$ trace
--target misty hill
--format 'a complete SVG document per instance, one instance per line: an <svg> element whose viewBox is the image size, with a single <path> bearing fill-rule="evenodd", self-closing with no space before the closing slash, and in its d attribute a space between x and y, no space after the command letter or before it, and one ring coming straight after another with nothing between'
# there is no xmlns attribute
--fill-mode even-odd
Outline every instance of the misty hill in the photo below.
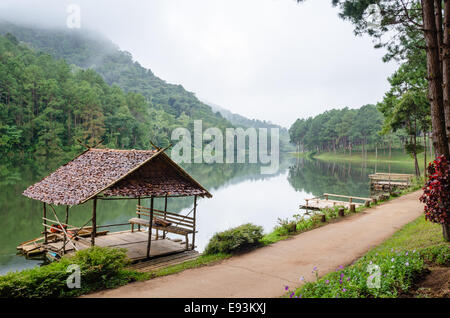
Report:
<svg viewBox="0 0 450 318"><path fill-rule="evenodd" d="M148 129L152 131L150 138L162 146L168 145L171 129L181 126L192 128L193 120L202 119L204 128L213 127L218 127L222 129L233 126L263 128L280 128L281 150L291 150L289 142L289 135L287 129L269 122L252 119L233 113L219 106L201 101L191 92L186 91L181 85L170 84L154 75L151 70L143 67L133 59L129 52L121 51L118 46L103 36L94 31L60 28L49 29L19 25L0 20L0 34L10 33L16 38L38 52L45 52L57 59L64 59L67 63L82 69L91 69L100 74L104 81L111 86L118 86L126 93L134 93L144 96L153 113L153 121ZM116 146L127 147L127 143L121 144Z"/></svg>
<svg viewBox="0 0 450 318"><path fill-rule="evenodd" d="M208 102L204 102L211 107L213 111L218 112L226 119L231 122L234 126L239 127L247 128L251 127L256 128L268 128L266 129L274 128L278 128L280 133L280 149L283 151L292 151L296 148L290 142L289 131L285 128L267 121L263 121L256 119L250 119L246 117L232 112L218 105Z"/></svg>
<svg viewBox="0 0 450 318"><path fill-rule="evenodd" d="M69 64L73 64L84 69L90 68L98 72L108 85L117 85L126 92L132 92L142 94L152 107L163 110L172 122L177 123L181 126L186 126L186 117L190 125L195 119L202 119L205 127L216 127L223 128L232 125L218 113L213 112L211 108L197 99L193 93L187 91L180 85L170 84L154 75L152 71L141 66L138 62L134 61L130 53L119 49L117 45L94 31L90 31L64 28L58 29L46 29L34 27L20 26L0 20L0 34L11 33L20 41L26 43L36 50L48 53L57 59L63 59Z"/></svg>

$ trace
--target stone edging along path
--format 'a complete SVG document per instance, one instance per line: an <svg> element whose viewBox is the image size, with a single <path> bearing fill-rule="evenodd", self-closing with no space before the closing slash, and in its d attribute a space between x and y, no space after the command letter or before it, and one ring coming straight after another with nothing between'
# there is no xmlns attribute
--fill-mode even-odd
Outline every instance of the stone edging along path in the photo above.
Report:
<svg viewBox="0 0 450 318"><path fill-rule="evenodd" d="M380 205L346 217L338 222L329 224L297 235L290 239L284 240L239 256L235 256L210 266L205 266L186 270L182 272L141 282L132 283L116 289L100 291L84 297L240 297L279 297L285 293L284 287L287 285L292 289L300 285L300 277L304 276L308 282L315 279L312 269L317 267L321 276L333 271L341 265L345 266L350 264L362 256L372 247L381 243L392 235L403 226L420 216L423 212L423 205L419 200L422 191L419 190Z"/></svg>

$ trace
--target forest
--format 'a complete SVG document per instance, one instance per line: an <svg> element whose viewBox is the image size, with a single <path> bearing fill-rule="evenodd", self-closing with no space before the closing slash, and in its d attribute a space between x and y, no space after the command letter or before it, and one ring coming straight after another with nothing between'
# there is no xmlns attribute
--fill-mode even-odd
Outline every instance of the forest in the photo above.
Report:
<svg viewBox="0 0 450 318"><path fill-rule="evenodd" d="M280 128L280 147L282 151L292 150L287 129L271 123L248 118L200 101L194 94L185 90L182 86L167 83L132 59L131 53L121 50L109 40L93 31L71 29L46 29L13 24L6 21L0 21L1 46L0 77L6 79L0 83L0 131L2 135L0 142L0 153L23 153L46 157L71 156L84 148L81 144L94 145L103 140L102 145L111 148L147 149L151 147L150 141L159 146L169 146L171 132L178 127L186 127L192 131L194 120L202 120L203 128L216 127L222 130L228 127Z"/></svg>
<svg viewBox="0 0 450 318"><path fill-rule="evenodd" d="M413 19L421 20L418 16L410 17L408 21L402 14L404 8L400 8L395 18L398 19L398 36L395 40L385 43L380 41L375 48L384 48L386 53L383 58L384 62L395 61L399 63L398 69L387 79L391 88L386 92L382 100L375 105L367 105L357 109L344 108L339 110L333 109L317 116L305 119L298 119L289 129L291 141L298 145L299 150L306 151L334 151L338 149L352 151L356 146L364 153L368 146L373 149L379 147L385 147L389 144L399 145L407 151L415 160L416 175L420 175L416 155L423 152L431 138L432 124L431 115L432 108L430 104L427 66L426 41L422 30L415 27L403 27L402 23L408 24ZM377 31L365 22L363 13L368 4L360 5L360 2L334 1L342 8L341 17L351 21L356 25L355 34L362 34L366 33L379 40L386 30ZM383 22L387 25L393 21L389 15L391 11L386 11Z"/></svg>
<svg viewBox="0 0 450 318"><path fill-rule="evenodd" d="M176 127L191 127L196 119L203 119L203 128L218 127L222 129L233 126L228 120L197 99L193 93L188 92L180 85L168 84L132 60L130 53L118 50L113 44L93 33L80 34L75 31L57 30L45 30L21 27L3 22L0 26L0 33L6 34L0 37L0 153L22 153L48 157L70 156L83 148L82 144L94 145L103 140L102 145L113 148L124 148L147 149L151 147L150 140L160 146L168 146L171 132Z"/></svg>

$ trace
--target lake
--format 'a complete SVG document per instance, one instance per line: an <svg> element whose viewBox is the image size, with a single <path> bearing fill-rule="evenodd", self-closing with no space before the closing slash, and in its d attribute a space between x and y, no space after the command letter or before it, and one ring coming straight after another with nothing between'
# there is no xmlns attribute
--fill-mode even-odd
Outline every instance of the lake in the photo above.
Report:
<svg viewBox="0 0 450 318"><path fill-rule="evenodd" d="M274 175L260 175L260 167L256 164L191 164L182 166L214 196L210 199L205 198L198 201L196 249L202 251L214 233L249 222L263 226L265 232L270 232L277 224L278 218L290 218L301 211L298 207L305 198L320 195L324 192L365 197L370 196L369 180L368 175L375 172L388 172L388 164L370 163L331 162L297 157L287 154L280 157L280 170ZM0 215L1 219L0 238L0 275L5 273L39 265L43 261L31 260L16 254L16 245L39 236L43 229L42 222L42 203L27 198L22 195L23 190L44 177L60 165L46 162L37 163L32 160L24 160L16 161L10 160L0 164ZM99 201L97 208L97 225L126 223L135 214L136 200L123 200L119 201ZM69 224L80 226L90 219L92 203L88 203L71 208ZM170 198L168 204L168 211L187 213L193 208L193 198ZM414 167L411 160L411 164L391 163L391 172L402 173L414 173ZM155 208L163 208L163 199L155 199ZM57 207L58 217L65 215L64 207ZM129 229L128 225L114 229L119 230ZM149 200L143 200L145 205L149 205Z"/></svg>

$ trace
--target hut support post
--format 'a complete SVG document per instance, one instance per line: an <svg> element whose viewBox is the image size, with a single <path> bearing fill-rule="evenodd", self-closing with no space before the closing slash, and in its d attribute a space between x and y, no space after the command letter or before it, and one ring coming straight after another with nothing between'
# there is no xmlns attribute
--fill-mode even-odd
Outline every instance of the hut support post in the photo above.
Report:
<svg viewBox="0 0 450 318"><path fill-rule="evenodd" d="M94 197L93 202L93 208L92 221L92 225L91 242L91 246L95 246L95 240L97 224L96 223L96 217L97 201L97 197Z"/></svg>
<svg viewBox="0 0 450 318"><path fill-rule="evenodd" d="M151 242L152 231L153 215L154 197L152 196L150 200L150 216L148 233L148 237L147 252L147 258L151 257L150 256Z"/></svg>
<svg viewBox="0 0 450 318"><path fill-rule="evenodd" d="M138 201L138 206L142 205L141 204L141 200L139 196ZM141 229L141 227L139 223L138 225L138 231L142 230ZM138 214L138 218L141 218L141 216L142 215Z"/></svg>
<svg viewBox="0 0 450 318"><path fill-rule="evenodd" d="M196 215L197 199L197 195L195 195L194 197L194 201L193 218L193 229L192 246L192 250L196 249L195 248L195 242L196 224Z"/></svg>
<svg viewBox="0 0 450 318"><path fill-rule="evenodd" d="M46 208L46 204L44 201L43 206L43 216L44 220L43 218L44 226L44 243L46 244L48 242L47 231L47 225L46 227L47 223L46 219L47 217Z"/></svg>
<svg viewBox="0 0 450 318"><path fill-rule="evenodd" d="M69 212L69 207L67 204L66 209L65 225L66 224L68 224ZM66 235L64 232L63 248L63 253L64 255L66 251L65 249L66 243L67 237L66 239Z"/></svg>
<svg viewBox="0 0 450 318"><path fill-rule="evenodd" d="M164 220L166 220L166 219L167 213L166 215L167 209L168 197L166 193L165 197L164 212ZM164 231L163 232L163 239L167 238L166 237L166 233L168 232Z"/></svg>

